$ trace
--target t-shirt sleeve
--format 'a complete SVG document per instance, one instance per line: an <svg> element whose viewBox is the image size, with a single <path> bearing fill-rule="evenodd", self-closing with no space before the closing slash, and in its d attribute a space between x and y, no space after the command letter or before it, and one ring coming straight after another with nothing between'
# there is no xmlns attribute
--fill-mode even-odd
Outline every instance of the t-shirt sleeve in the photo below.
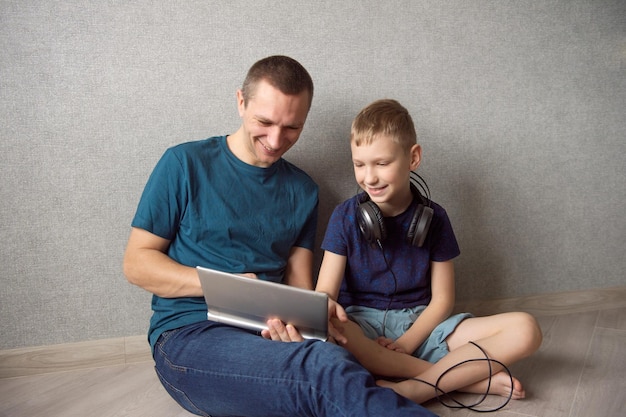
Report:
<svg viewBox="0 0 626 417"><path fill-rule="evenodd" d="M440 207L437 213L436 221L433 222L429 231L429 235L435 237L431 243L431 260L437 262L442 262L450 260L460 255L460 250L449 218L446 211Z"/></svg>
<svg viewBox="0 0 626 417"><path fill-rule="evenodd" d="M347 244L343 228L346 215L343 209L344 205L340 205L335 208L329 220L326 230L324 238L321 245L322 249L343 256L347 256Z"/></svg>
<svg viewBox="0 0 626 417"><path fill-rule="evenodd" d="M148 180L140 199L136 213L132 221L131 225L148 231L165 239L172 240L176 234L180 223L181 214L184 209L186 192L185 177L181 163L172 149L168 149L158 162Z"/></svg>

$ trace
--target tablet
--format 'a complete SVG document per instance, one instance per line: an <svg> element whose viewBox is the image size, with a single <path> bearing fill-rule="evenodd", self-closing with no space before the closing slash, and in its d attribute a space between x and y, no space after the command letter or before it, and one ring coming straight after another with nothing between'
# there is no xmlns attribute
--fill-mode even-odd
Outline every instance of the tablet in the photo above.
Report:
<svg viewBox="0 0 626 417"><path fill-rule="evenodd" d="M210 320L248 329L259 330L267 329L266 321L271 318L278 318L287 324L293 324L304 338L326 340L328 332L328 294L307 290L287 285L252 278L202 267L196 267L199 276L208 310L207 317Z"/></svg>

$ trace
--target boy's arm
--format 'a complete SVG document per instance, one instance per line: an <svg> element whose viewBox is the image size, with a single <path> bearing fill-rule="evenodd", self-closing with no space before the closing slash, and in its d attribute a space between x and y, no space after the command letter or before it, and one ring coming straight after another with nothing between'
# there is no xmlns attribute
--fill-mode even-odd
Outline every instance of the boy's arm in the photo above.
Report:
<svg viewBox="0 0 626 417"><path fill-rule="evenodd" d="M336 301L338 296L340 287L344 274L346 266L346 257L325 250L319 274L315 291L327 293L331 299Z"/></svg>
<svg viewBox="0 0 626 417"><path fill-rule="evenodd" d="M332 338L341 343L347 343L347 340L342 333L342 328L340 322L344 322L348 321L348 317L342 306L337 303L339 291L346 267L347 257L326 251L325 250L315 290L321 292L328 294L329 298L328 305L329 333ZM335 321L336 318L339 322Z"/></svg>
<svg viewBox="0 0 626 417"><path fill-rule="evenodd" d="M453 310L455 299L454 265L452 260L444 262L431 262L431 283L432 297L431 301L412 326L408 329L406 333L397 339L394 344L405 352L410 353L414 352L427 338L438 324L448 318Z"/></svg>

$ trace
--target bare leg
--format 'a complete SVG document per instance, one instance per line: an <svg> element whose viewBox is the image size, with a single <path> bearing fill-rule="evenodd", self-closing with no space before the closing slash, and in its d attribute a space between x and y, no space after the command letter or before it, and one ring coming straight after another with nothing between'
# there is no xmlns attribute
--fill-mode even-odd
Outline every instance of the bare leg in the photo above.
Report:
<svg viewBox="0 0 626 417"><path fill-rule="evenodd" d="M366 337L357 323L350 321L344 323L333 319L333 325L338 328L341 328L348 341L346 344L340 344L346 349L354 355L361 364L372 374L383 377L411 378L424 372L434 365L428 362L407 354L394 351L381 346L377 342Z"/></svg>
<svg viewBox="0 0 626 417"><path fill-rule="evenodd" d="M484 393L487 386L486 380L490 375L489 367L486 362L471 362L454 367L465 360L485 358L481 351L467 342L472 340L484 349L489 357L508 365L528 356L538 349L542 339L540 329L533 317L525 313L506 313L492 316L465 319L447 339L450 353L435 364L415 377L434 385L440 376L450 368L454 368L439 381L439 388L447 393L457 390ZM398 393L418 403L422 403L434 397L436 392L431 386L415 380L410 379L396 383L380 380L378 385L390 387ZM493 380L490 392L501 394L506 388L506 384L510 385L510 380L499 375L503 368L499 365L491 363L491 373L499 376ZM513 387L520 399L525 395L522 385L518 380L514 380Z"/></svg>

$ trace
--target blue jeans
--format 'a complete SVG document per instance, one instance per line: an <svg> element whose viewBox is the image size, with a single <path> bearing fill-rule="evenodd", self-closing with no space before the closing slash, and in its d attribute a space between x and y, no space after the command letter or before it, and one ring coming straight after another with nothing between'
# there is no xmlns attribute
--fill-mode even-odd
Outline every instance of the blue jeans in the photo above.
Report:
<svg viewBox="0 0 626 417"><path fill-rule="evenodd" d="M208 321L204 321L164 333L157 342L154 354L157 373L164 387L181 406L195 414L205 416L287 417L305 416L354 417L407 416L414 417L435 415L421 406L396 394L390 389L377 386L372 376L344 349L336 345L316 340L309 340L299 343L289 343L269 341L252 332Z"/></svg>

